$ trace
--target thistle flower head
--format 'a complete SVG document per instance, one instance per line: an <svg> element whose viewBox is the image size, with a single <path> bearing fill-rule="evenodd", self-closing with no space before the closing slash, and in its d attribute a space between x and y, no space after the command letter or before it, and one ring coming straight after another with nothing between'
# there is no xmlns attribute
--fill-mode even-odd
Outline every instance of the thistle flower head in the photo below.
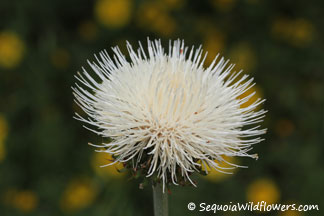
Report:
<svg viewBox="0 0 324 216"><path fill-rule="evenodd" d="M144 168L147 176L154 175L164 183L176 184L182 180L194 183L190 178L191 173L207 166L221 172L225 170L219 164L224 161L224 156L239 156L256 158L256 154L249 154L252 145L258 143L263 139L258 136L266 132L257 125L262 120L265 110L254 111L263 100L259 99L246 108L241 107L253 94L241 99L237 98L254 85L252 79L248 79L247 75L239 76L240 72L236 73L231 72L234 66L223 59L216 58L206 69L203 65L204 61L202 48L189 49L179 40L170 43L168 52L164 51L160 41L148 41L148 48L145 52L142 46L135 52L128 42L129 62L117 47L113 48L114 54L113 59L104 51L100 53L100 58L96 57L97 62L88 62L97 76L94 78L85 70L76 77L82 85L77 84L73 89L76 101L88 116L86 118L76 113L76 118L91 126L90 130L103 137L108 137L113 140L108 143L103 143L97 147L105 147L105 152L115 155L115 162L131 162L134 168Z"/></svg>

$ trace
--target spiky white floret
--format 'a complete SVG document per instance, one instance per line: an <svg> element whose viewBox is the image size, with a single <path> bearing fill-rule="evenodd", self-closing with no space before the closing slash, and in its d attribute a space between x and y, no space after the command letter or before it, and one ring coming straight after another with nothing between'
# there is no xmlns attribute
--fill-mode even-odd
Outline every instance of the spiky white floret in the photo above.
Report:
<svg viewBox="0 0 324 216"><path fill-rule="evenodd" d="M216 62L217 56L208 68L203 67L202 48L188 50L180 40L170 42L168 54L164 52L160 41L148 42L148 56L141 45L136 53L128 42L127 45L130 59L130 63L117 47L113 48L114 55L112 60L106 51L100 53L100 59L96 57L97 63L87 61L100 80L95 79L83 69L83 73L76 76L83 87L77 84L73 89L77 102L89 118L85 118L77 114L77 119L87 123L95 128L90 130L102 136L111 138L113 142L100 144L99 147L105 147L105 152L118 156L115 162L125 162L131 160L139 161L143 153L147 148L152 156L147 176L157 173L164 185L168 174L173 183L177 185L176 168L181 170L180 174L186 179L193 183L189 177L189 173L194 172L198 166L208 166L219 171L224 169L218 164L224 161L224 156L234 156L257 157L248 153L252 144L259 143L262 139L257 136L266 132L258 126L251 126L262 121L265 110L254 111L263 100L259 99L245 109L240 106L255 94L254 93L242 99L237 98L254 85L246 74L238 80L239 73L231 73L234 65L230 64L222 58Z"/></svg>

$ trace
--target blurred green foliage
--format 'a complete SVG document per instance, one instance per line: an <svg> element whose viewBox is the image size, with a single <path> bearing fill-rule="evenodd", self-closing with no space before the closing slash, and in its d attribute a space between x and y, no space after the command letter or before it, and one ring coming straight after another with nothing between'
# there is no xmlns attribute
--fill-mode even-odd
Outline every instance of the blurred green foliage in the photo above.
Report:
<svg viewBox="0 0 324 216"><path fill-rule="evenodd" d="M219 52L237 65L236 70L243 69L254 77L258 86L254 89L258 95L267 99L262 108L269 110L263 126L269 129L264 142L255 146L253 151L259 154L260 160L241 159L240 163L250 167L246 169L236 170L234 174L226 177L216 174L206 178L197 177L198 187L172 187L170 198L170 215L197 215L199 211L189 212L186 206L190 202L200 202L224 204L264 199L270 202L306 204L317 204L323 209L324 175L324 80L323 1L304 1L220 0L199 1L191 0L159 0L155 1L133 0L33 0L1 0L0 5L0 207L0 215L80 215L153 215L152 200L150 185L140 191L138 181L128 181L129 176L117 173L115 167L97 169L106 162L99 158L87 143L99 143L103 140L83 128L81 124L72 118L75 111L80 111L73 101L71 87L75 81L74 75L83 66L89 70L86 59L94 60L93 54L105 49L118 45L125 51L125 39L135 45L139 41L145 43L147 37L162 39L162 43L167 45L169 39L184 39L189 46L203 44L203 48L209 52L207 63ZM258 215L258 212L225 212L220 215ZM271 212L271 215L303 215L301 212ZM320 215L319 212L308 212L304 215Z"/></svg>

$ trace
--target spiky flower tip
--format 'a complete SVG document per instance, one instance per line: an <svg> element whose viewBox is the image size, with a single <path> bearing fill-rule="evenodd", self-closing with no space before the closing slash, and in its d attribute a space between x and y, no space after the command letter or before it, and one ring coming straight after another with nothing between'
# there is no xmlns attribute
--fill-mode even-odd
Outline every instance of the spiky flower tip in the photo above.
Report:
<svg viewBox="0 0 324 216"><path fill-rule="evenodd" d="M115 161L130 164L133 170L141 170L145 172L146 177L153 176L165 185L170 183L177 184L183 182L194 184L189 176L195 171L207 170L207 166L221 172L226 172L220 164L226 162L224 157L236 156L257 158L257 154L248 154L254 144L259 143L262 139L258 136L266 132L256 124L262 121L265 111L254 109L264 101L259 99L245 109L241 105L250 99L254 93L244 98L238 99L242 94L254 85L252 78L248 79L247 75L239 76L240 72L236 73L231 72L234 66L223 59L218 60L218 55L207 68L202 67L207 54L202 58L202 52L201 46L197 49L185 47L183 41L177 40L169 43L169 49L167 54L163 49L159 40L153 41L148 40L148 48L146 52L139 42L139 49L135 52L131 45L127 43L130 61L122 54L118 47L113 48L114 54L113 59L104 51L100 53L100 59L96 56L97 63L87 61L97 75L96 80L83 68L83 74L79 73L76 77L82 85L77 84L73 89L76 101L88 117L76 114L76 118L93 127L88 129L103 137L109 137L113 141L96 146L105 149L99 150L114 155ZM240 165L231 164L233 168Z"/></svg>

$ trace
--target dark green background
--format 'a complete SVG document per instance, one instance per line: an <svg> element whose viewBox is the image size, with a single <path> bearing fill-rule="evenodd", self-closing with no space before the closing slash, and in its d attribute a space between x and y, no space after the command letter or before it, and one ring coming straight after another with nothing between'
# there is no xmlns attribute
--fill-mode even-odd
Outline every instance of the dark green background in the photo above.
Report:
<svg viewBox="0 0 324 216"><path fill-rule="evenodd" d="M173 21L175 26L171 33L164 34L162 29L157 30L148 24L144 25L139 23L138 12L145 1L133 1L130 21L121 27L111 28L102 24L94 14L95 1L77 0L10 0L0 0L0 31L9 31L17 33L25 45L25 51L22 61L12 69L0 68L0 112L8 122L9 132L5 141L6 157L0 164L0 215L112 215L116 216L137 215L153 215L152 201L150 185L143 190L138 189L138 181L103 179L97 176L93 170L90 163L94 148L87 145L88 142L100 143L101 139L83 128L81 123L73 119L73 114L77 109L74 103L71 88L75 81L74 74L84 66L90 71L90 67L85 63L87 59L94 60L93 54L105 49L111 54L110 46L121 45L125 48L124 41L128 40L137 48L137 40L145 44L148 35L151 39L161 38L163 44L168 44L169 39L184 39L188 46L204 44L209 30L214 28L223 36L221 54L228 59L237 44L244 43L253 51L254 65L247 73L253 76L266 101L262 107L268 111L263 127L268 128L268 132L264 137L265 141L255 146L253 151L259 154L259 160L243 159L239 162L250 167L246 169L241 169L232 177L218 183L212 183L198 177L198 188L188 187L172 187L170 199L170 215L197 215L198 211L190 212L186 208L189 201L212 203L246 202L246 189L256 179L265 178L275 182L280 192L280 203L294 201L300 204L318 204L320 209L324 206L323 194L324 190L324 67L324 29L323 1L297 1L235 0L229 8L218 7L211 1L185 1L177 8L172 8L162 3L158 4ZM92 204L74 212L66 213L60 209L60 200L68 182L73 178L86 177L93 180L99 189ZM32 211L27 213L5 202L5 195L10 188L34 191L38 198L38 206ZM281 32L274 31L274 23L279 19L290 20L305 20L312 26L309 38L295 39L295 29L286 35L285 30L291 27L288 23ZM94 37L89 39L80 36L80 25L86 21L93 23L96 32ZM53 53L58 49L63 50L62 65L53 64ZM227 213L225 215L257 215L258 213L245 212ZM289 123L291 130L285 133L286 127L279 123L283 121ZM303 215L320 215L320 212L307 212ZM270 215L278 215L277 211Z"/></svg>

